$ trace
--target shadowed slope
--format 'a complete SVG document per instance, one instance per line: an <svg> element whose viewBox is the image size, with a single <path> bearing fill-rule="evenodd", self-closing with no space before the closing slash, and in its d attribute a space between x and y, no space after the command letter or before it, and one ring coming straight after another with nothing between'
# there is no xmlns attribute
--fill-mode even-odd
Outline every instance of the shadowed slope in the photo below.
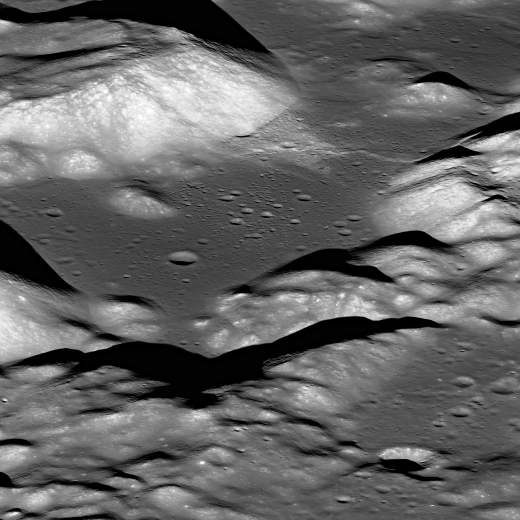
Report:
<svg viewBox="0 0 520 520"><path fill-rule="evenodd" d="M428 74L412 82L416 84L423 83L440 83L448 86L471 91L475 89L462 80L450 73L443 71L435 71Z"/></svg>
<svg viewBox="0 0 520 520"><path fill-rule="evenodd" d="M30 14L11 8L0 9L0 185L8 186L50 176L77 179L169 176L185 178L199 173L198 164L214 161L224 142L239 136L249 135L281 114L298 99L297 85L284 64L223 11L208 0L198 0L187 3L174 2L166 7L154 0L143 10L134 2L111 1L91 2L46 13ZM136 205L146 205L146 197Z"/></svg>
<svg viewBox="0 0 520 520"><path fill-rule="evenodd" d="M466 148L462 146L455 146L435 153L419 160L415 161L415 164L426 164L438 161L450 159L463 159L469 157L476 156L480 155L480 153Z"/></svg>
<svg viewBox="0 0 520 520"><path fill-rule="evenodd" d="M381 238L369 244L350 250L335 248L319 250L300 257L253 280L249 283L234 288L229 291L230 294L250 293L254 289L264 282L276 276L308 271L327 271L354 277L359 277L380 282L393 282L392 278L387 275L377 268L369 265L357 265L363 261L363 256L379 250L391 247L406 246L422 247L434 251L449 251L449 246L422 231L406 231Z"/></svg>
<svg viewBox="0 0 520 520"><path fill-rule="evenodd" d="M471 141L483 139L506 133L515 131L520 129L520 114L515 113L507 115L496 120L471 130L458 135L457 138L462 139L468 139Z"/></svg>
<svg viewBox="0 0 520 520"><path fill-rule="evenodd" d="M266 370L291 360L310 351L332 344L358 339L363 339L373 335L407 329L440 328L438 324L430 320L415 318L392 319L376 321L357 317L349 317L322 321L271 343L246 347L211 358L185 350L177 346L136 342L123 343L100 351L84 354L66 351L61 355L54 353L44 354L34 359L40 364L56 363L56 359L65 363L79 361L67 378L72 374L95 370L104 366L111 366L130 370L141 377L167 382L171 392L179 397L195 398L201 392L229 385L264 379ZM19 363L23 365L35 362L30 359Z"/></svg>
<svg viewBox="0 0 520 520"><path fill-rule="evenodd" d="M191 0L187 2L152 0L146 3L146 7L140 2L133 0L110 0L106 1L92 1L47 12L26 12L0 3L0 19L22 24L62 22L72 20L76 18L85 18L95 20L128 20L150 24L176 28L194 35L199 38L256 52L268 53L269 51L224 11L210 0Z"/></svg>
<svg viewBox="0 0 520 520"><path fill-rule="evenodd" d="M45 286L55 290L68 291L74 291L74 289L53 270L47 263L32 247L26 240L9 225L0 221L0 235L1 245L3 253L0 260L0 269L3 273L17 277L41 286Z"/></svg>

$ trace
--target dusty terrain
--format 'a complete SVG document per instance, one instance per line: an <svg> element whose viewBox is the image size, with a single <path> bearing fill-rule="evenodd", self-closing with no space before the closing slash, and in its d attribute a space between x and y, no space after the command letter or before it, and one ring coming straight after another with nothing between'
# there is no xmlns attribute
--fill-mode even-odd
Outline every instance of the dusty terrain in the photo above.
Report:
<svg viewBox="0 0 520 520"><path fill-rule="evenodd" d="M0 323L0 519L183 520L520 519L520 291L520 77L518 72L520 8L514 0L235 0L168 2L12 0L0 5Z"/></svg>

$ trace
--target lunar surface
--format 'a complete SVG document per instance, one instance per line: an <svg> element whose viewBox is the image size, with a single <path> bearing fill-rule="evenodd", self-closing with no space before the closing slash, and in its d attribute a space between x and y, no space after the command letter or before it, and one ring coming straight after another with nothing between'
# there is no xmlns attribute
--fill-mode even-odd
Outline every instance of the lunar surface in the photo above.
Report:
<svg viewBox="0 0 520 520"><path fill-rule="evenodd" d="M520 6L513 0L194 0L183 2L104 0L8 0L0 8L0 520L402 520L520 520L520 159Z"/></svg>

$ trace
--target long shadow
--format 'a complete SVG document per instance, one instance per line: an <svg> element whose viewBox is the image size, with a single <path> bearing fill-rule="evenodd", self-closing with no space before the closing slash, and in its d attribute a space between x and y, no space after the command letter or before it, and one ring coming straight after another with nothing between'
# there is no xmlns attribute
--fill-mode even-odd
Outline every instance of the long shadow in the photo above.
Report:
<svg viewBox="0 0 520 520"><path fill-rule="evenodd" d="M361 277L378 282L391 283L393 279L374 266L364 265L366 256L372 253L399 246L410 246L423 248L436 252L449 253L453 251L453 247L434 238L424 231L407 231L386 236L366 245L350 249L333 248L320 250L310 253L287 263L279 268L273 269L245 284L233 287L228 292L232 294L248 294L261 289L263 283L272 278L283 275L307 271L328 271L355 277Z"/></svg>
<svg viewBox="0 0 520 520"><path fill-rule="evenodd" d="M428 156L413 162L418 165L423 164L444 160L455 159L464 159L470 157L481 155L481 153L469 149L459 145L457 146L451 147Z"/></svg>
<svg viewBox="0 0 520 520"><path fill-rule="evenodd" d="M62 365L70 368L60 383L74 379L84 373L108 366L129 370L136 377L163 382L166 386L147 395L166 396L184 399L188 405L198 406L215 402L216 398L210 391L244 383L269 379L268 370L280 364L327 345L371 336L380 333L419 328L443 328L434 321L417 318L390 319L375 321L361 317L347 317L322 321L271 343L248 346L211 358L171 345L131 342L119 344L108 349L86 354L74 350L64 349L32 357L10 366L7 372L14 367L37 366L52 364Z"/></svg>
<svg viewBox="0 0 520 520"><path fill-rule="evenodd" d="M14 367L57 365L68 368L64 377L56 379L56 384L63 383L84 373L108 366L129 370L137 377L164 382L168 396L185 399L187 403L204 403L203 393L246 382L269 379L268 370L305 353L335 343L365 338L376 334L413 328L442 327L433 321L417 318L390 319L375 321L362 317L342 317L319 322L271 343L252 345L211 358L184 349L178 346L140 342L124 342L110 348L87 354L71 349L61 349L35 356L0 368L0 373L8 373ZM371 251L402 245L420 246L430 250L449 251L451 247L422 232L413 231L391 235L376 241L369 245L349 251L343 250L326 250L312 253L283 266L269 275L312 269L335 270L350 274L368 277L384 282L393 281L374 267L350 264L346 260L356 261ZM9 274L24 278L44 286L73 290L40 256L22 237L6 224L0 222L0 230L11 253L0 261L0 268Z"/></svg>
<svg viewBox="0 0 520 520"><path fill-rule="evenodd" d="M62 22L80 18L111 21L116 20L128 20L169 27L173 27L194 35L199 38L256 52L265 53L269 52L264 46L229 15L210 0L195 0L179 1L149 0L145 3L135 0L111 0L97 1L96 0L47 12L28 12L0 3L0 19L22 24Z"/></svg>
<svg viewBox="0 0 520 520"><path fill-rule="evenodd" d="M248 283L233 287L228 291L232 294L248 294L254 292L259 284L260 285L268 279L279 276L306 271L323 271L334 272L348 276L365 278L380 282L392 282L393 280L378 269L372 266L358 265L351 263L354 257L350 251L343 249L333 248L316 251L299 258L256 278Z"/></svg>
<svg viewBox="0 0 520 520"><path fill-rule="evenodd" d="M248 367L255 367L251 375L256 375L258 366L263 371L274 367L312 350L336 343L358 339L362 339L377 334L393 332L400 330L431 327L442 328L442 326L431 320L410 317L379 320L373 320L363 317L343 317L321 321L268 344L253 345L223 354L211 360L212 365L221 369L221 373L225 375L224 381L232 381L239 375L237 382L242 381L243 374L248 375L249 379ZM217 378L214 383L220 383ZM245 371L241 372L243 366Z"/></svg>
<svg viewBox="0 0 520 520"><path fill-rule="evenodd" d="M362 258L362 256L373 252L393 247L404 246L409 246L422 248L438 252L450 253L454 248L450 245L436 239L426 232L415 230L392 234L378 239L371 243L352 249L351 252L353 258Z"/></svg>
<svg viewBox="0 0 520 520"><path fill-rule="evenodd" d="M413 82L414 84L429 83L440 83L451 87L458 88L463 90L472 92L476 91L476 89L457 77L450 73L443 71L435 71L430 73L429 73Z"/></svg>
<svg viewBox="0 0 520 520"><path fill-rule="evenodd" d="M465 139L478 140L509 132L520 130L520 113L514 113L502 117L496 120L476 128L467 132L461 133L455 137L459 139Z"/></svg>
<svg viewBox="0 0 520 520"><path fill-rule="evenodd" d="M2 253L0 257L0 271L12 276L57 290L71 292L75 289L61 278L26 240L7 223L0 221L0 234Z"/></svg>

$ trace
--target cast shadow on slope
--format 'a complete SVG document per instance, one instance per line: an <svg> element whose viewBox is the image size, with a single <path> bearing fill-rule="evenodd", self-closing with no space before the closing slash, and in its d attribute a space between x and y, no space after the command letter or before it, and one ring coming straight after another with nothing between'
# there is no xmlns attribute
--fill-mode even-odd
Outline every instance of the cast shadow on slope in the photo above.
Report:
<svg viewBox="0 0 520 520"><path fill-rule="evenodd" d="M500 135L520 130L520 113L512 113L504 116L496 120L471 130L460 134L456 138L469 143Z"/></svg>
<svg viewBox="0 0 520 520"><path fill-rule="evenodd" d="M0 221L0 237L4 253L0 259L0 363L12 362L55 349L74 347L81 350L90 351L127 341L156 341L160 335L162 314L160 306L154 302L138 296L129 294L114 295L110 294L96 294L78 290L66 282L40 255L29 242L8 224Z"/></svg>
<svg viewBox="0 0 520 520"><path fill-rule="evenodd" d="M68 21L78 18L107 21L124 19L149 24L176 28L194 35L203 40L209 40L226 45L263 53L269 52L264 46L243 28L230 16L218 6L209 0L191 0L187 2L170 2L166 3L160 0L151 0L147 2L145 10L142 3L135 0L117 0L99 1L95 0L46 12L29 12L11 7L5 4L0 4L0 19L20 24L51 23Z"/></svg>
<svg viewBox="0 0 520 520"><path fill-rule="evenodd" d="M211 164L221 156L223 145L237 137L250 135L278 117L299 99L298 86L285 64L224 12L208 0L183 3L174 2L166 8L154 0L143 10L135 2L107 1L92 2L38 14L0 6L0 185L7 186L31 182L43 178L62 177L76 180L144 178L190 178L201 173L200 164ZM150 197L135 201L130 195L129 205L146 206L133 212L135 216L147 216ZM162 216L171 216L175 211L163 208Z"/></svg>
<svg viewBox="0 0 520 520"><path fill-rule="evenodd" d="M452 74L444 71L437 71L431 72L413 82L414 84L427 83L440 83L452 87L472 92L476 92L478 90L476 88L469 85L469 84Z"/></svg>
<svg viewBox="0 0 520 520"><path fill-rule="evenodd" d="M423 248L433 252L451 252L452 247L434 238L426 232L413 230L393 234L376 240L370 244L351 249L332 248L315 251L294 260L278 268L271 270L248 283L230 289L228 294L248 294L270 280L280 276L307 271L327 271L345 275L364 278L378 282L393 282L392 278L376 267L365 264L364 258L368 254L394 247L405 246L413 246Z"/></svg>
<svg viewBox="0 0 520 520"><path fill-rule="evenodd" d="M66 374L54 380L51 385L67 382L85 373L108 367L123 369L132 372L132 377L163 382L164 386L146 395L150 397L180 398L187 406L202 407L219 401L218 394L230 392L239 389L242 383L252 383L271 379L268 370L313 350L337 343L367 338L373 335L409 329L444 328L435 322L427 319L415 318L388 319L376 321L360 317L347 317L322 321L268 344L252 345L211 358L171 345L137 342L125 342L100 351L85 353L70 349L61 349L35 356L5 367L5 373L21 368L55 365L68 368Z"/></svg>
<svg viewBox="0 0 520 520"><path fill-rule="evenodd" d="M457 146L451 147L432 154L416 161L415 162L416 165L429 164L435 162L444 160L457 159L465 159L467 158L482 155L478 152L474 151L459 145Z"/></svg>
<svg viewBox="0 0 520 520"><path fill-rule="evenodd" d="M67 283L64 279L59 276L19 233L10 226L4 222L0 221L0 235L2 242L3 253L0 259L0 271L16 278L25 280L40 286L44 286L54 290L69 292L73 292L74 288Z"/></svg>

